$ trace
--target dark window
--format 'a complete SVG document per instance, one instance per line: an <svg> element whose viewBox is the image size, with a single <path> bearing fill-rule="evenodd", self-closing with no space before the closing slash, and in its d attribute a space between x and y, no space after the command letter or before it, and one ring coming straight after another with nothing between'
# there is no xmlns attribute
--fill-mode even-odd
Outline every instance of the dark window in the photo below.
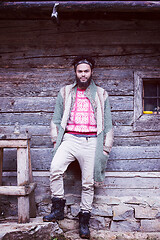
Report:
<svg viewBox="0 0 160 240"><path fill-rule="evenodd" d="M133 127L134 131L160 131L160 78L160 71L138 71L134 73L134 120Z"/></svg>
<svg viewBox="0 0 160 240"><path fill-rule="evenodd" d="M146 82L144 78L143 80L143 113L146 114L160 114L160 79L152 79L148 80L147 78Z"/></svg>

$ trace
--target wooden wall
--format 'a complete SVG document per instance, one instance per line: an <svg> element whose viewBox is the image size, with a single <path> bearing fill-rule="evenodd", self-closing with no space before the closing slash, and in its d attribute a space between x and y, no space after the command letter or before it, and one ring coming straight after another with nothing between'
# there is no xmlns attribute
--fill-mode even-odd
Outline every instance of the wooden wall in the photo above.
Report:
<svg viewBox="0 0 160 240"><path fill-rule="evenodd" d="M52 156L52 145L50 139L50 129L49 125L54 111L55 99L60 88L65 85L74 81L74 73L71 63L75 56L83 53L90 54L95 57L96 63L96 67L94 71L94 78L95 82L106 89L109 93L110 97L115 135L114 145L109 160L106 171L106 186L96 190L96 194L115 196L148 196L152 194L159 197L160 191L160 177L159 173L160 169L160 132L133 132L133 120L134 76L134 71L151 71L160 70L160 21L140 18L138 19L133 17L129 19L106 19L77 20L71 19L61 20L59 27L50 20L0 20L0 27L0 134L10 134L14 132L14 123L19 122L20 126L22 132L28 131L31 136L31 156L35 179L38 183L37 194L37 199L42 199L49 195L49 169ZM13 176L16 169L16 153L14 149L6 150L4 156L4 181L6 185L7 183L5 176ZM66 187L66 193L74 191L79 193L76 183L73 185L72 174L68 176Z"/></svg>

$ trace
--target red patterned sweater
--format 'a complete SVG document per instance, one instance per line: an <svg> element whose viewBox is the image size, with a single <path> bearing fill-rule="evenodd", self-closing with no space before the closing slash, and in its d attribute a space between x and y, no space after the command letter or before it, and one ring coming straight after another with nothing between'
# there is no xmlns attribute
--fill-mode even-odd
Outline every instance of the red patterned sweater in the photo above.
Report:
<svg viewBox="0 0 160 240"><path fill-rule="evenodd" d="M66 132L74 134L80 134L95 135L97 132L97 126L95 118L93 109L91 104L88 98L84 95L85 90L77 89L76 98L76 100L71 112L66 128Z"/></svg>

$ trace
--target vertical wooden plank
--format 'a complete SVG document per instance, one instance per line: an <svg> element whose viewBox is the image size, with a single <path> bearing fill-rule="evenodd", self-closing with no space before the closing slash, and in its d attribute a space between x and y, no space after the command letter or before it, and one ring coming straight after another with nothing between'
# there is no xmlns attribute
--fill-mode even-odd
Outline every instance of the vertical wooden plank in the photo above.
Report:
<svg viewBox="0 0 160 240"><path fill-rule="evenodd" d="M29 201L30 207L29 211L30 217L36 217L36 211L35 196L34 192L33 190L29 196ZM32 169L31 161L30 148L29 140L28 139L28 144L27 149L28 153L29 167L29 182L31 183L33 182Z"/></svg>
<svg viewBox="0 0 160 240"><path fill-rule="evenodd" d="M3 148L0 148L0 185L2 185L2 176L3 162Z"/></svg>
<svg viewBox="0 0 160 240"><path fill-rule="evenodd" d="M142 105L142 96L143 82L141 74L139 72L135 72L134 75L134 122L141 116L143 112Z"/></svg>
<svg viewBox="0 0 160 240"><path fill-rule="evenodd" d="M27 148L17 148L17 183L18 185L22 185L29 184L29 170L28 155ZM29 196L26 196L22 197L18 197L18 222L21 223L25 223L30 221L29 214Z"/></svg>

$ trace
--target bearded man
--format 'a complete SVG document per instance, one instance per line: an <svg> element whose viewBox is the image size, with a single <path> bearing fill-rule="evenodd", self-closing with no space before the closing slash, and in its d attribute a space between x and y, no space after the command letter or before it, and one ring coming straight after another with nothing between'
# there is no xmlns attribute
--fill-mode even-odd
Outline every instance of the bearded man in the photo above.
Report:
<svg viewBox="0 0 160 240"><path fill-rule="evenodd" d="M111 114L108 96L108 93L102 88L96 85L92 78L94 63L93 58L81 56L76 58L73 63L74 67L76 80L74 84L64 86L60 91L57 98L54 114L51 123L51 138L54 145L54 156L51 164L50 173L50 184L52 199L52 204L51 213L43 218L44 221L55 221L64 219L64 213L65 201L63 181L63 175L69 164L77 159L81 168L82 182L82 188L79 218L79 233L81 238L90 238L89 224L94 194L94 186L95 182L101 182L104 180L106 164L113 144L113 132Z"/></svg>

